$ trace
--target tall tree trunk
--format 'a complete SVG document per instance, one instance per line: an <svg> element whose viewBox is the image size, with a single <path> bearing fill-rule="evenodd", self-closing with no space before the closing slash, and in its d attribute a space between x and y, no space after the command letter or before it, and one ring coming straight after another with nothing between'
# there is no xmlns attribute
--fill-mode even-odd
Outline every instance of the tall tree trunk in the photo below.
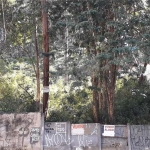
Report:
<svg viewBox="0 0 150 150"><path fill-rule="evenodd" d="M109 121L112 122L113 121L114 113L114 97L115 91L116 79L116 75L117 69L116 65L111 65L110 67L109 76L109 80L110 80L108 84L108 88L107 86L108 90L108 107L109 109L108 108Z"/></svg>
<svg viewBox="0 0 150 150"><path fill-rule="evenodd" d="M4 4L3 0L1 0L2 4L2 12L3 20L3 24L4 36L4 40L6 43L6 24L5 17Z"/></svg>
<svg viewBox="0 0 150 150"><path fill-rule="evenodd" d="M37 87L36 94L36 107L38 111L40 108L39 109L40 105L40 77L39 62L39 55L38 44L37 37L36 20L35 22L35 34L34 32L35 45L36 59L36 82L37 80L36 89ZM40 111L41 113L41 110Z"/></svg>
<svg viewBox="0 0 150 150"><path fill-rule="evenodd" d="M102 70L103 65L104 67L104 62L106 61L101 61L100 59L99 66L99 77L97 78L99 78L98 82L99 94L98 92L99 96L99 112L101 116L100 118L102 119L99 121L102 121L103 114L106 109L105 108L105 102L106 104L105 99L106 101L105 96L105 88L104 84L105 86L104 78L105 80L104 76L104 72Z"/></svg>
<svg viewBox="0 0 150 150"><path fill-rule="evenodd" d="M99 94L98 89L99 77L97 75L97 71L95 71L92 76L92 87L94 88L93 91L93 112L94 122L97 123L99 122L99 96L98 92ZM97 55L96 42L96 34L93 30L92 28L91 28L90 32L92 36L92 39L90 43L88 44L91 45L92 49L91 51L90 49L90 52L91 54L96 56ZM93 19L90 13L89 16L89 23L90 21L91 25L94 29L94 24ZM90 4L91 3L87 1L87 8L89 12L92 7Z"/></svg>
<svg viewBox="0 0 150 150"><path fill-rule="evenodd" d="M46 0L41 0L42 8L42 16L43 32L43 43L44 47L43 52L45 53L49 53L49 43L48 28L48 16L46 6ZM49 87L49 57L46 57L44 54L43 65L43 87ZM48 106L49 92L43 92L43 112L45 115L46 118L46 114Z"/></svg>
<svg viewBox="0 0 150 150"><path fill-rule="evenodd" d="M99 98L98 93L98 88L97 90L98 84L98 77L95 77L95 73L92 78L92 87L94 88L93 91L93 112L94 122L97 123L99 122L99 109L98 108L99 104L99 100L98 96Z"/></svg>
<svg viewBox="0 0 150 150"><path fill-rule="evenodd" d="M92 85L94 89L93 92L93 110L94 122L99 122L101 117L98 116L106 110L107 110L108 115L109 117L109 121L113 120L114 110L114 100L115 88L116 76L115 71L116 73L116 69L113 64L112 66L110 63L110 70L104 71L102 68L106 66L109 61L110 60L107 59L103 60L98 60L99 62L99 70L94 72L92 76ZM114 19L114 15L112 11L111 10L111 3L109 7L108 5L105 12L104 12L107 19L108 20L105 22L99 22L95 23L93 20L92 16L89 14L89 22L90 22L92 27L90 31L91 36L92 39L90 43L88 44L92 47L93 51L92 53L90 49L88 52L91 53L96 56L100 54L101 52L100 48L99 46L99 50L96 45L96 42L98 42L96 37L97 35L95 31L92 29L96 26L94 25L103 27L102 28L102 35L104 35L106 31L107 32L113 33L114 32L114 28L112 27L108 27L107 25L107 21L112 21ZM87 1L87 7L88 11L92 10L93 8L93 7L90 2ZM105 105L106 103L107 105L107 106Z"/></svg>

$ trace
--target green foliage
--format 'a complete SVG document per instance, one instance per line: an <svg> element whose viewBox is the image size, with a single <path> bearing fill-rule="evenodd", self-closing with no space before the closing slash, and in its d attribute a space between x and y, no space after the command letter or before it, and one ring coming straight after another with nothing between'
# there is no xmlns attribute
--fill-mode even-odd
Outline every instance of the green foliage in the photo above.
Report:
<svg viewBox="0 0 150 150"><path fill-rule="evenodd" d="M16 76L15 73L11 72L11 75L8 73L1 77L0 80L0 112L5 113L11 113L18 112L16 113L23 112L32 112L36 111L35 108L34 94L32 90L30 89L32 89L31 85L31 81L26 77L22 75L22 74L18 72L18 73Z"/></svg>
<svg viewBox="0 0 150 150"><path fill-rule="evenodd" d="M126 81L124 85L118 90L116 94L115 105L115 123L118 124L128 124L126 123L135 124L149 124L150 122L150 100L149 102L150 96L149 83L146 83L146 81L143 85L139 85L139 83L135 80L129 79L131 80Z"/></svg>
<svg viewBox="0 0 150 150"><path fill-rule="evenodd" d="M49 117L46 119L49 121L55 122L60 121L69 121L73 123L76 123L93 122L92 115L92 109L91 96L91 92L88 90L82 89L84 90L79 90L79 89L73 92L66 92L69 90L64 90L66 89L61 86L63 85L59 80L54 89L56 90L51 92L49 104L48 115Z"/></svg>
<svg viewBox="0 0 150 150"><path fill-rule="evenodd" d="M0 75L4 75L7 71L6 62L2 59L0 59Z"/></svg>
<svg viewBox="0 0 150 150"><path fill-rule="evenodd" d="M66 63L67 67L66 71L70 72L71 68L77 68L78 72L75 76L80 76L79 73L84 72L84 80L91 73L101 70L101 73L103 73L103 68L107 68L107 71L111 65L116 65L125 71L125 67L129 68L136 60L134 55L138 55L139 51L138 50L142 51L142 54L146 52L140 48L147 45L147 52L148 50L148 40L143 40L143 33L149 29L145 30L148 20L149 19L145 19L143 12L144 10L143 4L137 0L130 2L128 0L120 1L116 0L112 1L107 0L95 1L83 1L81 0L77 1L73 0L63 3L62 0L58 0L53 2L50 6L48 10L50 13L52 27L56 27L52 31L55 32L52 37L53 41L57 41L60 35L61 42L65 36L66 28L67 27L69 31L69 41L74 41L73 43L69 42L69 44L72 44L72 49L68 46L69 51L71 49L72 53L70 53ZM99 62L104 61L108 62L102 67L98 67ZM61 51L65 51L65 45L67 41L64 41L64 45L63 49L61 44ZM64 14L66 10L70 15L60 15L60 11ZM89 49L90 56L85 58L85 54L88 54L87 49ZM80 54L80 59L82 63L79 63L77 54ZM149 56L143 55L148 62L149 60ZM140 59L141 63L145 61L144 59ZM96 48L96 56L93 54ZM60 57L57 52L58 60ZM82 76L78 79L83 80ZM84 50L79 49L84 47ZM142 22L145 24L142 26ZM132 50L136 48L136 51ZM73 63L74 60L77 63ZM95 67L92 67L94 63ZM58 9L61 10L57 12ZM63 70L62 68L58 70Z"/></svg>

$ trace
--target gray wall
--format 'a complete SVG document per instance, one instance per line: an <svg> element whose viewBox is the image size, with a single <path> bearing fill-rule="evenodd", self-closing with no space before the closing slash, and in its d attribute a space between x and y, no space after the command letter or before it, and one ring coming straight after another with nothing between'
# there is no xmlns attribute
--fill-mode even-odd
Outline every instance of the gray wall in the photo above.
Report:
<svg viewBox="0 0 150 150"><path fill-rule="evenodd" d="M79 148L83 150L100 150L101 143L100 130L100 124L94 123L89 123L87 124L72 124L71 127L71 141L72 139L71 148L73 150L75 150Z"/></svg>
<svg viewBox="0 0 150 150"><path fill-rule="evenodd" d="M44 150L69 150L70 148L71 139L70 138L70 123L68 122L53 122L55 123L50 122L46 122L44 126L43 142Z"/></svg>
<svg viewBox="0 0 150 150"><path fill-rule="evenodd" d="M29 150L40 150L41 146L41 139L40 135L41 129L41 114L39 113L28 113L24 114L4 114L0 115L0 150L20 150L24 149Z"/></svg>
<svg viewBox="0 0 150 150"><path fill-rule="evenodd" d="M129 149L130 148L129 150L150 150L150 125L133 125L128 127L130 127L129 145L130 145Z"/></svg>
<svg viewBox="0 0 150 150"><path fill-rule="evenodd" d="M115 135L112 137L106 136L102 136L102 143L101 141L102 146L102 150L128 150L128 138L127 140L128 134L128 127L124 125L115 125ZM104 130L104 126L103 124L101 128L101 129L103 135Z"/></svg>
<svg viewBox="0 0 150 150"><path fill-rule="evenodd" d="M46 123L45 125L44 138L44 149L55 150L60 150L58 149L65 150L150 150L150 125L115 125L114 128L114 134L113 136L108 134L108 135L103 134L104 132L104 125L96 124L92 123L84 124L70 124L69 122L63 123L58 123L54 122L56 123ZM49 124L48 126L47 128L47 124Z"/></svg>
<svg viewBox="0 0 150 150"><path fill-rule="evenodd" d="M150 125L112 125L114 126L106 125L102 125L98 123L73 124L69 122L44 122L44 119L41 113L25 113L23 114L4 114L0 115L0 150L150 150Z"/></svg>
<svg viewBox="0 0 150 150"><path fill-rule="evenodd" d="M127 126L115 126L115 131L114 129L115 134L113 137L107 136L101 136L104 132L104 125L101 125L97 123L77 124L71 124L68 122L61 123L53 122L46 122L45 125L44 133L43 135L44 141L43 145L45 150L60 150L58 149L65 150L127 150L128 148L128 144L127 146L128 140L127 136L128 138Z"/></svg>

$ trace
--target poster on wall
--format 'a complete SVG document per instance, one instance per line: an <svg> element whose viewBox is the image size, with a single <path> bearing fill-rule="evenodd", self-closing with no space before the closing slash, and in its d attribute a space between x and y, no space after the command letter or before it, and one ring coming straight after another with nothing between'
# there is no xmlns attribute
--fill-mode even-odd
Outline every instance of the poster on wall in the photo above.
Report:
<svg viewBox="0 0 150 150"><path fill-rule="evenodd" d="M31 128L30 135L30 143L32 144L38 142L40 139L40 128L36 127L32 127L34 128Z"/></svg>
<svg viewBox="0 0 150 150"><path fill-rule="evenodd" d="M84 124L72 124L72 128L71 133L73 135L84 135Z"/></svg>
<svg viewBox="0 0 150 150"><path fill-rule="evenodd" d="M113 136L111 137L115 136L115 125L104 125L104 133L101 135L106 136Z"/></svg>

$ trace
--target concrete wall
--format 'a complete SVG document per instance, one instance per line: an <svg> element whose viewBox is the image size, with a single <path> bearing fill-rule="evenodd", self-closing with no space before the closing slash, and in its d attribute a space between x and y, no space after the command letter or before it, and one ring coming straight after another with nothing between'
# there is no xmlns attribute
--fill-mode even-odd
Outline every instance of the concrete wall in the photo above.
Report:
<svg viewBox="0 0 150 150"><path fill-rule="evenodd" d="M41 114L39 113L26 113L24 114L4 114L0 115L0 150L40 150L41 146L41 136L40 138L41 130Z"/></svg>
<svg viewBox="0 0 150 150"><path fill-rule="evenodd" d="M44 138L43 142L44 150L70 150L70 142L71 144L70 135L70 122L46 122L44 128L44 133L43 140Z"/></svg>
<svg viewBox="0 0 150 150"><path fill-rule="evenodd" d="M70 122L44 122L44 119L41 113L25 113L23 114L4 114L0 115L0 150L59 150L150 150L150 125L104 125L91 123L83 124L70 124Z"/></svg>
<svg viewBox="0 0 150 150"><path fill-rule="evenodd" d="M128 138L129 140L129 150L150 150L150 125L133 125L129 126L129 128L130 134Z"/></svg>
<svg viewBox="0 0 150 150"><path fill-rule="evenodd" d="M71 150L75 150L79 149L84 150L100 150L101 146L101 137L100 128L100 124L96 123L89 123L85 124L72 124L71 127L71 142L72 140L71 146Z"/></svg>
<svg viewBox="0 0 150 150"><path fill-rule="evenodd" d="M68 122L47 122L46 124L45 122L44 139L44 150L85 150L99 150L100 148L101 143L100 132L100 124L91 123L85 124L71 124Z"/></svg>
<svg viewBox="0 0 150 150"><path fill-rule="evenodd" d="M110 137L111 136L102 136L102 140L101 144L102 146L102 150L129 150L128 143L128 126L126 125L115 125L115 130L114 134L115 132L114 136ZM101 127L102 135L104 132L104 125L102 125Z"/></svg>
<svg viewBox="0 0 150 150"><path fill-rule="evenodd" d="M94 150L128 150L128 138L127 125L119 126L113 126L115 130L111 131L115 134L112 137L108 135L103 136L104 130L104 125L101 125L97 123L77 124L71 124L68 122L46 122L44 127L43 142L44 150ZM107 132L110 133L112 133L111 132Z"/></svg>

